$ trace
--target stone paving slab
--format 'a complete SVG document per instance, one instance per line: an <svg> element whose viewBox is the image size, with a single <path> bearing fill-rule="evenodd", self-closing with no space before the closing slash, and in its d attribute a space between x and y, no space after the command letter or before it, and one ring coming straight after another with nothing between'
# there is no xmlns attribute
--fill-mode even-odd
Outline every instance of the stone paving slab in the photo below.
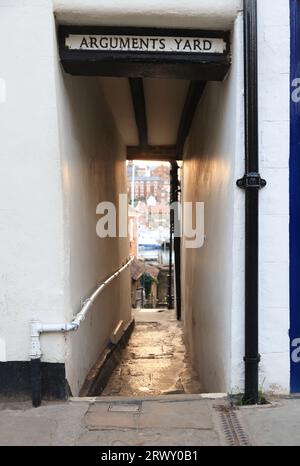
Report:
<svg viewBox="0 0 300 466"><path fill-rule="evenodd" d="M108 412L108 407L115 399L102 399L101 403L94 399L87 399L62 403L45 403L39 408L33 409L29 403L0 403L0 446L29 445L81 445L116 446L121 445L170 446L225 445L219 413L214 406L227 404L225 399L203 399L199 396L175 396L161 397L156 400L142 399L138 401L142 405L140 414L112 412ZM236 411L242 426L249 437L252 445L274 446L300 446L300 399L281 399L268 407L242 407ZM123 403L132 403L133 399L123 399Z"/></svg>
<svg viewBox="0 0 300 466"><path fill-rule="evenodd" d="M108 412L109 404L105 403L96 403L90 407L85 417L86 426L88 430L94 430L124 428L137 428L139 423L139 414L130 413L122 412Z"/></svg>
<svg viewBox="0 0 300 466"><path fill-rule="evenodd" d="M63 445L74 445L78 436L85 430L84 421L84 416L89 407L88 403L78 403L74 404L68 403L50 403L36 409L32 408L29 403L12 404L6 403L4 408L0 411L0 446L24 446Z"/></svg>
<svg viewBox="0 0 300 466"><path fill-rule="evenodd" d="M182 323L177 321L175 311L165 310L161 312L150 312L143 310L135 310L134 314L136 325L127 346L123 351L119 365L113 372L107 385L102 393L103 396L138 396L157 396L171 393L192 394L202 393L202 388L196 373L193 369L189 355L184 343Z"/></svg>
<svg viewBox="0 0 300 466"><path fill-rule="evenodd" d="M171 429L176 427L178 429L205 429L209 430L213 428L211 412L211 404L203 400L196 402L187 402L189 401L175 403L165 402L144 402L140 419L139 426L146 428L160 428Z"/></svg>
<svg viewBox="0 0 300 466"><path fill-rule="evenodd" d="M249 433L253 445L260 446L300 446L300 398L296 399L282 399L269 406L255 407L244 407L239 410L240 418L244 426Z"/></svg>
<svg viewBox="0 0 300 466"><path fill-rule="evenodd" d="M193 429L171 429L167 430L163 429L135 429L133 430L109 430L85 432L78 441L77 445L88 446L172 446L218 446L220 443L218 436L214 431L210 430L200 431Z"/></svg>
<svg viewBox="0 0 300 466"><path fill-rule="evenodd" d="M174 428L175 425L177 429L183 428L190 429L206 429L208 430L213 428L211 412L211 408L208 402L202 400L197 403L193 402L180 402L174 403L150 401L143 401L139 412L135 413L131 412L113 412L109 411L110 404L103 402L97 402L90 407L85 417L86 425L89 430L98 430L106 428ZM116 401L111 406L119 405Z"/></svg>
<svg viewBox="0 0 300 466"><path fill-rule="evenodd" d="M198 397L185 399L178 396L173 397L169 396L155 401L125 399L122 406L137 404L140 411L136 413L132 412L112 412L108 410L110 405L117 406L116 399L98 402L94 400L72 401L61 403L45 403L40 408L34 409L28 403L4 404L0 412L0 445L37 445L144 445L148 446L155 445L161 446L166 445L174 446L179 445L185 446L192 445L215 445L220 444L218 433L212 421L211 411L214 402L202 399Z"/></svg>

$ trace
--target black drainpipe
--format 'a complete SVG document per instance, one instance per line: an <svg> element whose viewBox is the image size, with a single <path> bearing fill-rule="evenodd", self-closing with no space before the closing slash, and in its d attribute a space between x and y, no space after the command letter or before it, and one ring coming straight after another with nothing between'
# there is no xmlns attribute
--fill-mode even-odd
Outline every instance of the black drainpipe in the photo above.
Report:
<svg viewBox="0 0 300 466"><path fill-rule="evenodd" d="M169 252L169 263L168 286L168 309L172 310L174 306L173 295L173 247L174 225L174 212L171 208L170 211L170 229ZM173 186L174 170L172 162L170 165L170 206L173 201L172 196L173 198Z"/></svg>
<svg viewBox="0 0 300 466"><path fill-rule="evenodd" d="M176 209L172 211L173 234L174 238L173 241L174 245L175 287L176 311L177 320L180 321L181 319L181 237L177 235L180 230L180 224L179 213ZM176 204L179 200L180 186L178 173L179 167L177 162L172 162L171 169L171 202Z"/></svg>
<svg viewBox="0 0 300 466"><path fill-rule="evenodd" d="M180 224L179 213L175 209L170 209L170 240L169 263L169 272L168 295L168 308L173 310L174 304L174 300L175 298L177 320L181 321L181 239L178 235L180 229ZM179 201L180 186L178 174L179 168L178 163L175 161L170 163L170 204L175 203ZM173 290L174 284L173 275L174 277L173 268L173 249L174 251L175 283L176 296L173 296Z"/></svg>
<svg viewBox="0 0 300 466"><path fill-rule="evenodd" d="M245 174L243 178L237 181L237 186L245 190L245 358L245 393L244 397L247 404L257 404L259 397L259 364L260 360L259 349L259 307L258 303L259 285L259 190L266 186L266 181L262 179L259 173L259 149L258 126L258 96L257 51L257 0L244 0L244 35L245 85Z"/></svg>
<svg viewBox="0 0 300 466"><path fill-rule="evenodd" d="M41 405L42 397L42 383L41 366L41 362L40 358L36 358L38 359L33 359L30 361L31 383L32 404L35 408L40 406Z"/></svg>

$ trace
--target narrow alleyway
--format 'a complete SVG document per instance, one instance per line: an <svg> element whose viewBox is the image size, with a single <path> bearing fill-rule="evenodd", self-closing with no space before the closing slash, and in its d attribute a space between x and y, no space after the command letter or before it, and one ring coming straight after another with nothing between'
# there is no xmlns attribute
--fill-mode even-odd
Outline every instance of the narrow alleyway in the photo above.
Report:
<svg viewBox="0 0 300 466"><path fill-rule="evenodd" d="M183 340L182 322L177 322L174 311L166 310L144 310L134 311L136 326L127 347L123 352L119 366L114 371L106 388L101 396L126 396L130 397L167 395L174 394L196 394L201 393L201 387L196 374L191 365Z"/></svg>

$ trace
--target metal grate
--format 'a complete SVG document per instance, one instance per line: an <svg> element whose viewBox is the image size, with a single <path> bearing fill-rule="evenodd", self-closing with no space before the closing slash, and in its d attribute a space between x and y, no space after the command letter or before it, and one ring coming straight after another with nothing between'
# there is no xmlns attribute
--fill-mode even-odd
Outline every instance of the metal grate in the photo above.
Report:
<svg viewBox="0 0 300 466"><path fill-rule="evenodd" d="M223 406L216 406L215 409L219 414L222 428L225 436L226 442L228 446L251 446L249 438L239 420L235 408L227 406L221 405Z"/></svg>
<svg viewBox="0 0 300 466"><path fill-rule="evenodd" d="M123 413L131 413L136 414L141 412L141 404L133 403L111 403L108 408L108 412Z"/></svg>

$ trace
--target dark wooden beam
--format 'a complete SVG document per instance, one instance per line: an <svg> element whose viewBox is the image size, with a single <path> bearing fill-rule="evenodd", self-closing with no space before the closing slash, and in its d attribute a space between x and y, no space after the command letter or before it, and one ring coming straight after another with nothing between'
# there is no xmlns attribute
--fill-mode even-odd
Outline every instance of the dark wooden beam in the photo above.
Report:
<svg viewBox="0 0 300 466"><path fill-rule="evenodd" d="M179 126L177 138L176 149L176 159L181 161L183 154L184 146L187 138L189 134L195 113L199 102L203 94L206 85L206 81L191 81L182 113L181 120Z"/></svg>
<svg viewBox="0 0 300 466"><path fill-rule="evenodd" d="M177 160L176 157L176 146L149 146L144 149L137 146L127 146L127 160L139 160L168 161L173 161Z"/></svg>
<svg viewBox="0 0 300 466"><path fill-rule="evenodd" d="M148 130L147 123L146 108L144 92L143 80L140 78L129 78L129 82L131 91L132 99L134 110L136 123L138 131L139 140L139 144L141 148L148 148Z"/></svg>

